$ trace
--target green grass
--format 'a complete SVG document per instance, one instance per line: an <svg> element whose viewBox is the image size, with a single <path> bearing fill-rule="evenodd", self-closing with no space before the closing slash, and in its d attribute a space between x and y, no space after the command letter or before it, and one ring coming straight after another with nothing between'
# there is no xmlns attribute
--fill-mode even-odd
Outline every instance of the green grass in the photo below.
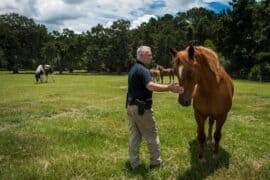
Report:
<svg viewBox="0 0 270 180"><path fill-rule="evenodd" d="M172 93L154 93L154 114L157 122L161 145L162 158L167 163L163 169L149 170L149 154L145 141L141 147L141 158L144 166L134 172L127 170L128 156L128 128L126 112L124 107L127 88L127 76L91 75L55 75L55 84L49 78L49 83L39 84L34 84L34 78L32 74L23 74L15 75L5 72L0 72L0 179L94 179L127 179L131 178L142 179L258 179L268 179L270 174L270 84L235 80L235 92L233 107L223 128L220 158L216 160L211 159L212 147L207 145L206 152L207 163L203 164L198 163L198 144L195 137L196 133L196 124L194 119L192 107L184 108L177 103L177 95Z"/></svg>

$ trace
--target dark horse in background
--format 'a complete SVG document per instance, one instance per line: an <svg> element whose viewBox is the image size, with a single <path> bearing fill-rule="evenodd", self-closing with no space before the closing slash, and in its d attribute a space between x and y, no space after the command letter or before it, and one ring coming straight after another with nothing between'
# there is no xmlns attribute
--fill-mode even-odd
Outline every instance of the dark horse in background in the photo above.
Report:
<svg viewBox="0 0 270 180"><path fill-rule="evenodd" d="M202 46L188 46L185 50L179 51L171 48L171 52L173 57L173 66L179 81L179 85L184 86L184 93L179 95L178 101L183 106L190 106L192 97L193 97L193 105L194 113L198 128L197 131L197 138L200 144L199 157L199 161L205 161L204 148L206 137L204 130L205 121L209 118L208 143L212 143L212 127L215 120L216 126L214 137L215 141L213 158L218 158L219 144L221 137L221 133L222 127L232 106L232 99L234 90L233 83L229 75L225 72L224 68L220 65L218 57L216 53L210 49Z"/></svg>
<svg viewBox="0 0 270 180"><path fill-rule="evenodd" d="M164 76L168 76L169 78L169 83L171 83L171 79L174 83L174 72L173 68L164 68L163 66L159 65L157 65L156 68L157 69L160 71L161 83L163 83Z"/></svg>
<svg viewBox="0 0 270 180"><path fill-rule="evenodd" d="M45 82L48 82L48 75L49 73L53 73L53 70L51 66L46 64L44 65L38 65L38 66L35 72L36 83L38 83L40 80L41 84L43 81L42 76L45 76L46 78Z"/></svg>

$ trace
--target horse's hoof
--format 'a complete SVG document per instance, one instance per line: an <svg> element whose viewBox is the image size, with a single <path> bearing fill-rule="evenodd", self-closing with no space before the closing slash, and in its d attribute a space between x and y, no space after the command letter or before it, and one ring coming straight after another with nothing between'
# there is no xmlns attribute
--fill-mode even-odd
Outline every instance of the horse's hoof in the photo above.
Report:
<svg viewBox="0 0 270 180"><path fill-rule="evenodd" d="M212 158L213 156L213 159L216 159L214 160L218 159L218 154L213 154Z"/></svg>
<svg viewBox="0 0 270 180"><path fill-rule="evenodd" d="M199 158L199 162L201 163L205 163L206 161L206 159L204 158Z"/></svg>

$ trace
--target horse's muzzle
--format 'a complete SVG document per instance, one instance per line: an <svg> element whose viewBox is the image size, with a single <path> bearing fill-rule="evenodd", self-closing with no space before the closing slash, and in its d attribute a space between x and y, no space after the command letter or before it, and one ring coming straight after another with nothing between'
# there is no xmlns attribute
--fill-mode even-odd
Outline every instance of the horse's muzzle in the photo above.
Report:
<svg viewBox="0 0 270 180"><path fill-rule="evenodd" d="M188 98L184 96L180 96L180 94L178 100L179 104L181 104L183 106L189 106L191 103L191 98Z"/></svg>

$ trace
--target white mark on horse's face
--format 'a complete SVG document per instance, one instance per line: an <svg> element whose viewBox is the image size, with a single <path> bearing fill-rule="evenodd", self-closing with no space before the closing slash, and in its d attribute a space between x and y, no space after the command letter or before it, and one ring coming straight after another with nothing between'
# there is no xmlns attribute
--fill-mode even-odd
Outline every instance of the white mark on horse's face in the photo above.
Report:
<svg viewBox="0 0 270 180"><path fill-rule="evenodd" d="M183 72L183 70L184 66L182 65L181 64L178 68L179 79L180 77L181 79Z"/></svg>

